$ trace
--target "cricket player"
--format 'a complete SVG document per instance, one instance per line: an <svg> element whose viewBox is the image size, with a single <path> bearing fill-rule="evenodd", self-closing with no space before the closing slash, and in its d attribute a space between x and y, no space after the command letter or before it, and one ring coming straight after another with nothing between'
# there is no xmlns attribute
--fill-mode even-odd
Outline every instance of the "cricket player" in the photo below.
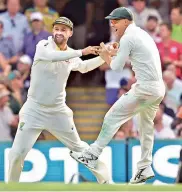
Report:
<svg viewBox="0 0 182 192"><path fill-rule="evenodd" d="M111 58L107 49L103 43L101 45L104 51L100 54L110 66L111 70L123 69L126 60L129 56L131 62L132 68L135 74L137 81L132 87L131 90L119 98L106 114L103 123L101 131L96 141L87 149L82 152L70 152L70 154L73 158L91 168L97 168L98 158L106 146L111 140L120 127L126 122L134 116L137 115L140 126L139 129L141 149L141 158L137 165L137 171L130 181L132 184L145 182L148 179L154 177L154 173L151 167L152 161L152 154L154 138L154 132L153 121L159 106L165 94L165 86L162 77L160 57L156 46L152 38L143 30L135 25L133 21L133 16L129 9L122 7L114 10L106 19L109 19L113 28L120 39L119 46L116 56Z"/></svg>
<svg viewBox="0 0 182 192"><path fill-rule="evenodd" d="M18 129L11 149L9 155L9 163L8 182L18 182L22 170L25 157L36 141L38 137L43 130L47 130L71 150L76 151L82 151L89 145L81 141L76 129L73 119L73 111L66 105L65 100L66 94L65 89L68 77L71 71L80 71L81 73L85 73L94 69L106 62L99 56L93 59L82 61L79 57L83 55L92 54L97 54L98 47L88 47L82 50L74 50L68 47L67 44L68 39L73 35L73 23L68 18L60 17L53 24L53 36L49 37L48 40L42 40L37 45L34 60L31 71L31 78L30 87L28 93L28 97L20 112L20 119ZM108 178L107 168L104 163L99 161L99 166L97 170L91 170L95 175L99 183L103 183L108 182Z"/></svg>

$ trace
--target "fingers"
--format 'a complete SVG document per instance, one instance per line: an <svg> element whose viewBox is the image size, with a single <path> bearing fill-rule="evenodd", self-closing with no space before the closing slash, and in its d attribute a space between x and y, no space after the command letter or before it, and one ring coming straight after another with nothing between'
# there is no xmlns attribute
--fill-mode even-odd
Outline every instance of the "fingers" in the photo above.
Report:
<svg viewBox="0 0 182 192"><path fill-rule="evenodd" d="M96 55L105 54L103 55L108 54L110 54L110 50L107 49L106 45L102 42L101 41L100 46L90 46L84 49L87 49L85 50L85 54L92 54ZM118 49L115 47L118 47L118 44L116 43L115 42L113 48L116 49ZM113 55L112 53L111 56Z"/></svg>
<svg viewBox="0 0 182 192"><path fill-rule="evenodd" d="M93 48L93 46L90 50L90 54L98 55L98 49L97 48Z"/></svg>
<svg viewBox="0 0 182 192"><path fill-rule="evenodd" d="M96 49L100 49L100 46L92 46L92 48Z"/></svg>
<svg viewBox="0 0 182 192"><path fill-rule="evenodd" d="M111 57L112 55L112 57L117 55L117 53L118 49L114 49L109 51L110 55Z"/></svg>
<svg viewBox="0 0 182 192"><path fill-rule="evenodd" d="M104 43L102 42L101 41L100 46L102 49L106 49L106 47Z"/></svg>
<svg viewBox="0 0 182 192"><path fill-rule="evenodd" d="M98 55L99 55L101 48L100 46L91 46L90 48L91 54Z"/></svg>

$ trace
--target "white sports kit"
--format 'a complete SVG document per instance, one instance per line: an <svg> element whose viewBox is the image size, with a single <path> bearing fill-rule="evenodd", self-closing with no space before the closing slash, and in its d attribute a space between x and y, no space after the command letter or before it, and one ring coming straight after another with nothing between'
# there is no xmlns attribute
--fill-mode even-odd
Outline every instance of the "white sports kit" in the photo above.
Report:
<svg viewBox="0 0 182 192"><path fill-rule="evenodd" d="M89 146L87 143L81 141L76 129L73 119L73 111L66 105L65 100L66 94L65 89L68 77L71 71L80 71L81 73L85 73L98 67L104 63L100 56L89 60L83 61L79 58L82 54L81 50L74 50L68 47L66 51L55 50L58 48L51 36L47 40L42 40L37 44L34 62L32 66L30 87L28 93L28 98L20 112L20 121L16 136L9 156L9 176L8 181L19 181L19 179L25 157L36 141L38 137L43 130L47 130L51 133L71 150L76 151L82 151ZM95 170L94 173L99 183L102 183L108 180L107 168L106 168L104 163L100 162L100 166L104 168L104 172Z"/></svg>
<svg viewBox="0 0 182 192"><path fill-rule="evenodd" d="M159 53L157 49L156 45L152 38L143 30L132 23L127 28L124 34L120 40L119 50L116 57L112 59L111 65L111 69L115 70L123 68L128 57L129 56L134 74L135 72L136 83L132 85L131 90L127 93L120 97L110 109L105 116L101 132L98 138L95 142L91 147L96 155L100 155L100 151L107 145L120 127L127 121L137 114L139 125L140 140L142 149L141 161L138 164L138 170L151 165L152 159L152 155L154 132L153 121L159 106L164 96L165 92L165 86L162 78L161 63Z"/></svg>
<svg viewBox="0 0 182 192"><path fill-rule="evenodd" d="M126 61L129 57L131 62L132 68L135 74L136 82L132 87L129 92L121 96L110 109L105 116L101 131L96 141L91 145L89 149L82 153L74 152L70 155L78 161L88 166L93 168L97 166L97 161L92 156L99 157L103 150L111 140L120 127L126 122L134 116L137 115L139 124L139 132L141 148L141 158L137 165L138 173L129 181L132 183L136 183L143 182L154 176L154 174L151 168L152 160L152 154L154 138L154 132L153 121L160 104L165 94L165 86L162 78L161 63L159 53L155 43L151 37L143 30L132 23L126 29L120 40L119 49L116 56L112 60L110 65L112 70L123 69ZM82 162L80 156L85 160ZM89 161L85 161L86 158Z"/></svg>

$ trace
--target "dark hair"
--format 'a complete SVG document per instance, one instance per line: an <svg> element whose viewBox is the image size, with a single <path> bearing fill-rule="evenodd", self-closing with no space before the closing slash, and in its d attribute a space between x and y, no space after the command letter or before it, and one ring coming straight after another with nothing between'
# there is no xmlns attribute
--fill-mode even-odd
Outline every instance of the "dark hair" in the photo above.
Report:
<svg viewBox="0 0 182 192"><path fill-rule="evenodd" d="M173 6L171 10L172 11L174 9L178 9L180 14L182 14L182 5L178 6Z"/></svg>
<svg viewBox="0 0 182 192"><path fill-rule="evenodd" d="M158 22L158 18L157 17L153 15L149 15L147 21L152 20L156 21L157 22Z"/></svg>
<svg viewBox="0 0 182 192"><path fill-rule="evenodd" d="M172 25L169 23L164 22L159 25L161 26L166 26L169 31L172 31Z"/></svg>

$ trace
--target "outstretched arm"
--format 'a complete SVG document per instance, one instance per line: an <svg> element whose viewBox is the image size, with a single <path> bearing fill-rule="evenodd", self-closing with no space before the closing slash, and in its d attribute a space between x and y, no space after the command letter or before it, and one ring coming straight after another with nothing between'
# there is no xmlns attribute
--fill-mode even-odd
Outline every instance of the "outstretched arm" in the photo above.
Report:
<svg viewBox="0 0 182 192"><path fill-rule="evenodd" d="M49 43L46 41L42 41L38 43L36 47L36 51L34 59L35 61L37 60L54 61L62 61L82 56L82 50L76 50L62 51L58 51L51 49L50 48L48 45Z"/></svg>
<svg viewBox="0 0 182 192"><path fill-rule="evenodd" d="M105 63L105 62L99 55L98 57L91 59L83 61L80 59L79 58L78 63L77 61L72 69L74 71L78 71L82 73L87 73L85 72L91 71L95 69Z"/></svg>
<svg viewBox="0 0 182 192"><path fill-rule="evenodd" d="M62 51L60 50L58 51L51 48L50 49L49 42L42 40L37 44L36 51L34 59L34 61L38 60L51 61L63 61L71 59L77 57L81 57L82 55L86 55L93 54L98 55L98 52L97 54L99 47L97 46L90 46L85 48L81 50L70 50Z"/></svg>

